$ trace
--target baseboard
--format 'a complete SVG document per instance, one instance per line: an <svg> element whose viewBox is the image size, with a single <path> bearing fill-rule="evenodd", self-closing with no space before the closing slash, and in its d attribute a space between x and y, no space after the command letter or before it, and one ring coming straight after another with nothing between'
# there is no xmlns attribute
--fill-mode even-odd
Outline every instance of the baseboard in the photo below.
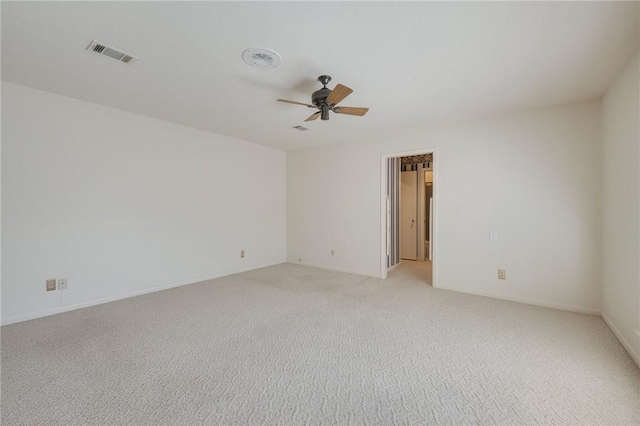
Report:
<svg viewBox="0 0 640 426"><path fill-rule="evenodd" d="M26 321L84 308L114 301L178 287L197 283L235 274L248 271L285 263L287 261L284 260L280 261L249 267L225 271L209 276L194 279L156 286L134 291L73 304L61 306L48 310L25 315L12 317L2 320L2 326Z"/></svg>
<svg viewBox="0 0 640 426"><path fill-rule="evenodd" d="M640 369L640 355L637 351L625 338L619 330L614 324L612 320L603 312L601 312L601 316L607 325L625 349L629 355ZM640 336L638 336L638 337L640 341Z"/></svg>
<svg viewBox="0 0 640 426"><path fill-rule="evenodd" d="M381 278L379 274L373 274L366 272L355 270L347 268L338 267L330 265L316 264L316 263L293 261L295 260L291 259L286 261L288 263L298 265L313 267L315 268L328 270L347 273L364 276L376 278Z"/></svg>
<svg viewBox="0 0 640 426"><path fill-rule="evenodd" d="M439 285L435 288L454 291L469 294L487 297L515 302L567 311L595 315L600 316L601 312L597 309L572 305L563 304L516 297L506 296L498 294L485 292L477 292L445 285Z"/></svg>

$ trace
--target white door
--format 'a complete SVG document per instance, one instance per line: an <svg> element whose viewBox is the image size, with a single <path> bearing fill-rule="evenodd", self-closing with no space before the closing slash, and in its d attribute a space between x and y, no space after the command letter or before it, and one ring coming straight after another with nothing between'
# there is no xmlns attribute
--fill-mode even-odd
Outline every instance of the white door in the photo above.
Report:
<svg viewBox="0 0 640 426"><path fill-rule="evenodd" d="M389 196L387 196L386 201L386 224L387 234L386 232L387 240L387 248L386 252L387 258L391 253L391 201Z"/></svg>
<svg viewBox="0 0 640 426"><path fill-rule="evenodd" d="M417 243L418 239L417 226L417 171L401 172L400 211L400 259L417 260Z"/></svg>
<svg viewBox="0 0 640 426"><path fill-rule="evenodd" d="M430 261L434 260L433 259L433 244L434 240L433 235L433 200L432 196L429 200L429 225L428 223L429 229L429 251L428 256Z"/></svg>

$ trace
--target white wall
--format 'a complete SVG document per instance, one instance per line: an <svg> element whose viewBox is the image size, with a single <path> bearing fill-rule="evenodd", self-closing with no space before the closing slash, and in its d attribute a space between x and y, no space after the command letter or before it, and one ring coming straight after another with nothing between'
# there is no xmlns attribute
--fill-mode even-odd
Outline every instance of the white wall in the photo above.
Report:
<svg viewBox="0 0 640 426"><path fill-rule="evenodd" d="M548 108L505 116L437 127L417 127L367 140L287 152L288 225L287 242L287 260L334 269L379 276L381 269L381 188L381 154L437 147L438 230L437 239L437 287L445 288L597 314L600 310L602 273L601 226L601 104L596 101ZM507 281L497 280L497 268L507 269ZM498 241L489 241L489 230L498 231Z"/></svg>
<svg viewBox="0 0 640 426"><path fill-rule="evenodd" d="M610 86L603 99L603 230L604 257L603 270L603 316L640 367L640 327L640 104L639 53L636 53L628 62L614 83Z"/></svg>
<svg viewBox="0 0 640 426"><path fill-rule="evenodd" d="M282 151L20 86L2 82L2 322L7 323L70 309L60 305L60 291L45 292L45 278L68 278L68 290L64 291L62 302L72 308L129 295L282 262L285 258L286 210L286 155ZM246 258L240 259L241 249L246 249Z"/></svg>

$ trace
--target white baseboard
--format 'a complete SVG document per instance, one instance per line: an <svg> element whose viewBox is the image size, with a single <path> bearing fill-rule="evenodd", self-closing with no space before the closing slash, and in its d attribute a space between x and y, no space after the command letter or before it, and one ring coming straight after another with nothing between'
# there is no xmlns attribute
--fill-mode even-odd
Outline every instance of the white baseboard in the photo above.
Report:
<svg viewBox="0 0 640 426"><path fill-rule="evenodd" d="M502 295L493 293L470 291L469 290L445 285L437 285L439 286L434 286L435 288L454 291L469 294L488 297L496 299L506 300L515 302L544 307L579 313L595 315L600 316L601 312L597 309L572 305L550 302L536 300Z"/></svg>
<svg viewBox="0 0 640 426"><path fill-rule="evenodd" d="M353 274L376 278L381 278L379 274L372 274L368 272L361 271L329 265L318 264L314 263L304 262L305 261L300 262L292 259L288 259L287 263L312 267L322 269Z"/></svg>
<svg viewBox="0 0 640 426"><path fill-rule="evenodd" d="M287 261L283 260L275 262L263 264L255 266L225 271L209 276L157 286L139 290L91 300L58 307L49 310L7 318L2 320L1 326L12 324L66 312L128 298L182 286L193 284L239 273L285 263Z"/></svg>
<svg viewBox="0 0 640 426"><path fill-rule="evenodd" d="M611 330L616 337L620 342L632 359L637 365L640 369L640 355L637 350L637 349L632 347L632 346L625 338L619 330L614 324L612 320L602 311L601 316L607 325ZM638 336L638 337L640 341L640 336Z"/></svg>

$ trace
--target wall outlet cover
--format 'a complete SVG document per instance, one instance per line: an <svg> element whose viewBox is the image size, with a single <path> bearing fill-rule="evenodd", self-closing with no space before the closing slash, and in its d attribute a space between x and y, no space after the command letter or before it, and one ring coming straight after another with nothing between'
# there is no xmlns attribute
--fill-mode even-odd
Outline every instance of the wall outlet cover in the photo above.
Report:
<svg viewBox="0 0 640 426"><path fill-rule="evenodd" d="M245 257L245 250L241 250L241 254L240 257L243 258Z"/></svg>
<svg viewBox="0 0 640 426"><path fill-rule="evenodd" d="M66 278L62 278L57 280L58 289L61 290L67 289L67 280Z"/></svg>
<svg viewBox="0 0 640 426"><path fill-rule="evenodd" d="M505 280L506 280L506 270L502 269L498 269L498 279Z"/></svg>

